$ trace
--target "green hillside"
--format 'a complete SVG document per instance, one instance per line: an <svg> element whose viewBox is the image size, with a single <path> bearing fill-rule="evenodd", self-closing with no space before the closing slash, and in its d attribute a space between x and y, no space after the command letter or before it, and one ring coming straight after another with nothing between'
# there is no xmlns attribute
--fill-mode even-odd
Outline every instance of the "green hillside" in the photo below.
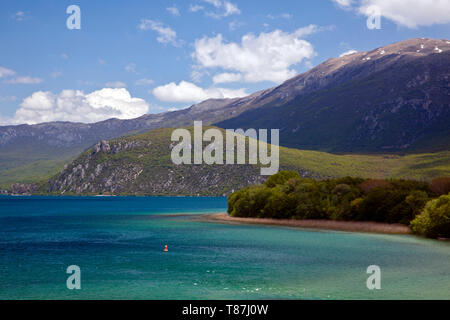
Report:
<svg viewBox="0 0 450 320"><path fill-rule="evenodd" d="M82 154L59 173L53 176L50 182L42 185L41 191L57 194L130 194L223 195L251 184L263 182L266 178L260 175L259 165L174 165L171 160L171 148L174 144L169 140L173 129L156 129L147 133L135 136L116 139L102 142ZM291 149L281 147L280 152L280 170L294 170L304 177L310 177L318 179L349 176L368 178L404 178L422 180L428 180L440 176L450 176L450 152L399 156L395 155L338 155L321 152ZM53 173L62 169L61 163L54 163L54 166L47 162L47 173ZM29 169L30 176L36 171ZM25 176L27 171L23 170Z"/></svg>

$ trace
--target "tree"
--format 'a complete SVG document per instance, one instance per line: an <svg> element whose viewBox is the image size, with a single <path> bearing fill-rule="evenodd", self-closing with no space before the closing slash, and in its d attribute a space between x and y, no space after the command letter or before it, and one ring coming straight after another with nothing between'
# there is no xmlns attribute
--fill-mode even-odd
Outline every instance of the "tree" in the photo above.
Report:
<svg viewBox="0 0 450 320"><path fill-rule="evenodd" d="M363 192L367 194L368 193L374 189L379 188L381 187L386 188L391 186L391 184L385 180L377 179L369 179L367 180L366 180L360 184L360 187Z"/></svg>
<svg viewBox="0 0 450 320"><path fill-rule="evenodd" d="M288 180L292 178L296 178L300 179L300 175L295 171L281 171L276 174L269 177L265 183L266 187L272 188L276 186L277 185L281 185L285 184Z"/></svg>
<svg viewBox="0 0 450 320"><path fill-rule="evenodd" d="M443 195L437 199L432 200L427 203L424 209L421 214L416 217L411 223L411 228L414 233L420 234L432 238L436 238L441 237L450 238L450 194L446 195Z"/></svg>

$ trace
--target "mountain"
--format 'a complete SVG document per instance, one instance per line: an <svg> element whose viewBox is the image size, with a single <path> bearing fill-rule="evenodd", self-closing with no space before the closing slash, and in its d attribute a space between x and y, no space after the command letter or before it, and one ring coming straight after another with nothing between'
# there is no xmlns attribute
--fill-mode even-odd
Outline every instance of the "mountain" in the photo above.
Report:
<svg viewBox="0 0 450 320"><path fill-rule="evenodd" d="M411 39L367 52L361 52L329 60L305 73L287 81L267 94L258 103L258 107L247 110L239 115L214 124L224 128L279 128L281 144L288 147L336 152L405 152L450 150L450 40Z"/></svg>
<svg viewBox="0 0 450 320"><path fill-rule="evenodd" d="M116 138L122 136L142 133L155 128L189 126L197 119L222 128L280 128L280 145L291 147L340 153L432 152L450 149L450 41L430 39L411 39L373 50L331 59L306 72L291 79L277 87L257 92L247 97L234 99L213 99L202 102L184 110L144 116L129 120L112 119L92 124L61 122L0 127L0 187L16 181L34 182L54 172L55 168L68 161L100 140Z"/></svg>
<svg viewBox="0 0 450 320"><path fill-rule="evenodd" d="M144 134L99 142L67 165L57 174L39 187L40 192L54 194L72 194L159 195L225 195L251 184L262 183L267 178L260 175L260 165L174 165L171 159L171 151L174 145L170 139L173 129L154 129ZM297 170L303 177L320 178L341 177L350 175L371 178L411 178L425 180L440 176L450 175L450 151L433 154L399 156L363 155L336 155L314 151L304 151L281 147L280 152L280 170ZM16 189L25 187L20 185Z"/></svg>

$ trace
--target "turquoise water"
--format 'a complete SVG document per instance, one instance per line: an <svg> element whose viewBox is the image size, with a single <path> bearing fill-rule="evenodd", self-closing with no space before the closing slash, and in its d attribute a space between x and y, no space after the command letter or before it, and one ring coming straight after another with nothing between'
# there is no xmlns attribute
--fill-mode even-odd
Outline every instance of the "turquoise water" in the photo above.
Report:
<svg viewBox="0 0 450 320"><path fill-rule="evenodd" d="M4 197L0 198L0 299L446 299L450 298L450 243L411 237L334 232L316 232L289 228L243 225L230 225L202 222L197 219L199 213L224 212L226 208L226 198L120 197ZM381 290L370 291L366 287L366 268L370 265L379 265L382 271ZM81 290L67 290L66 285L66 267L77 264L81 269ZM162 252L166 243L169 249L168 253Z"/></svg>

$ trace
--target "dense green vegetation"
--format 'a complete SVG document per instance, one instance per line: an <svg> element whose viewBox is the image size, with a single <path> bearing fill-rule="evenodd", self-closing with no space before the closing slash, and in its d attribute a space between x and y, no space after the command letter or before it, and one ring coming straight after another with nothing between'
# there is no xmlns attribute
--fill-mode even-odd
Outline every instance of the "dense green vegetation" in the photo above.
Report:
<svg viewBox="0 0 450 320"><path fill-rule="evenodd" d="M390 223L399 223L408 225L412 222L412 231L431 237L450 237L450 195L444 195L438 199L433 199L445 192L450 192L450 178L443 178L435 179L431 183L409 180L392 179L384 180L355 178L347 177L320 181L301 177L294 171L282 171L267 180L264 185L253 185L232 194L228 200L228 211L231 216L283 219L325 219L349 221L370 221Z"/></svg>
<svg viewBox="0 0 450 320"><path fill-rule="evenodd" d="M45 160L33 162L19 167L6 170L0 170L0 189L9 189L11 185L15 183L34 184L38 184L49 179L52 176L56 174L63 168L64 164L71 159L66 160Z"/></svg>
<svg viewBox="0 0 450 320"><path fill-rule="evenodd" d="M414 232L433 238L444 237L449 237L450 233L450 194L444 195L436 199L429 201L426 205L422 213L415 217L415 219L411 223L411 227Z"/></svg>
<svg viewBox="0 0 450 320"><path fill-rule="evenodd" d="M62 148L57 149L49 146L44 143L25 143L23 142L16 145L0 147L0 189L8 189L13 183L37 183L52 176L62 169L64 165L81 153L84 148L77 147L71 148Z"/></svg>

